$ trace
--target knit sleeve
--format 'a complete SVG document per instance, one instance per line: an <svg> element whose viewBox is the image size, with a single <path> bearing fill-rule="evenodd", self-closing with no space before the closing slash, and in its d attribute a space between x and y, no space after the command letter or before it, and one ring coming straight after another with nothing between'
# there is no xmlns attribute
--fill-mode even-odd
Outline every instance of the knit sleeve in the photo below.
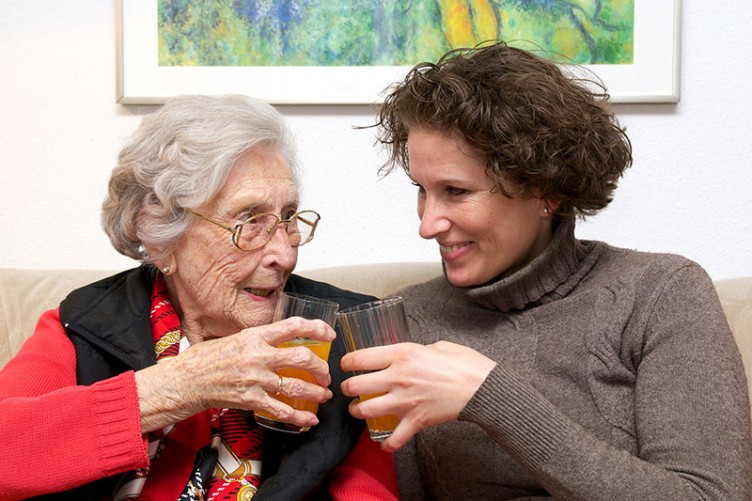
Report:
<svg viewBox="0 0 752 501"><path fill-rule="evenodd" d="M4 444L0 452L0 499L21 499L45 493L61 491L118 473L148 466L146 442L141 433L138 399L133 371L89 386L76 386L75 351L60 323L57 310L52 310L42 315L35 331L19 352L0 372L0 443Z"/></svg>
<svg viewBox="0 0 752 501"><path fill-rule="evenodd" d="M620 341L622 348L630 352L635 372L631 401L621 403L633 406L633 421L626 430L635 435L636 451L625 450L610 444L589 431L587 423L580 423L560 410L524 376L500 362L460 414L460 419L474 422L532 473L554 498L602 500L653 499L680 500L718 499L748 501L752 492L752 458L748 396L741 358L720 306L711 281L700 267L687 263L669 273L648 275L638 287L642 303L631 313L626 335Z"/></svg>

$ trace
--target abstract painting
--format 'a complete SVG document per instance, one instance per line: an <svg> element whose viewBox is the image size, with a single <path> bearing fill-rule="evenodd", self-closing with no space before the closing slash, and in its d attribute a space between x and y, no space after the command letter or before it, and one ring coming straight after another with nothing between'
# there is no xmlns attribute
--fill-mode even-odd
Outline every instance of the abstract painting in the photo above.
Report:
<svg viewBox="0 0 752 501"><path fill-rule="evenodd" d="M222 2L206 2L202 0L159 0L159 64L169 66L410 66L425 60L435 60L449 49L473 46L489 40L502 40L537 46L555 59L581 64L630 64L633 58L634 0L415 0L409 1L371 0L237 0Z"/></svg>
<svg viewBox="0 0 752 501"><path fill-rule="evenodd" d="M498 40L533 51L574 68L585 68L604 81L614 102L677 102L679 97L680 0L213 0L118 0L118 78L117 101L123 104L160 103L172 95L190 93L241 93L255 96L274 104L378 104L389 85L402 79L411 66L421 61L434 61L450 49Z"/></svg>

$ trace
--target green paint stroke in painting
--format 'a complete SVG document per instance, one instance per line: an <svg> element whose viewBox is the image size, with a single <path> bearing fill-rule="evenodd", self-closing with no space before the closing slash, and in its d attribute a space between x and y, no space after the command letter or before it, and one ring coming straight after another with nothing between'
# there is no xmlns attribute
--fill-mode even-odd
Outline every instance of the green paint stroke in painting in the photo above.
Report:
<svg viewBox="0 0 752 501"><path fill-rule="evenodd" d="M219 0L208 2L201 0L158 0L159 65L166 66L409 66L425 60L434 60L451 48L472 46L488 40L506 40L510 45L540 49L553 60L583 64L631 64L633 60L634 32L634 0L403 0Z"/></svg>

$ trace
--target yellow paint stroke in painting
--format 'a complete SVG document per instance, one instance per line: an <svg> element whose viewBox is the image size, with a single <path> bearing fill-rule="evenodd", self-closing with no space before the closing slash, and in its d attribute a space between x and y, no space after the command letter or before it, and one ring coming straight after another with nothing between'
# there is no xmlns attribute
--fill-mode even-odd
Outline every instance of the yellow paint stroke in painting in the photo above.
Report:
<svg viewBox="0 0 752 501"><path fill-rule="evenodd" d="M466 0L442 0L438 2L439 4L441 13L443 30L450 47L456 47L472 45L472 28L470 22L470 15L468 6Z"/></svg>
<svg viewBox="0 0 752 501"><path fill-rule="evenodd" d="M474 28L476 36L478 42L489 40L494 40L498 38L498 23L494 8L489 1L471 1Z"/></svg>
<svg viewBox="0 0 752 501"><path fill-rule="evenodd" d="M443 30L447 41L452 48L472 46L484 40L496 39L498 32L498 24L494 8L488 0L439 0L438 2L441 14Z"/></svg>

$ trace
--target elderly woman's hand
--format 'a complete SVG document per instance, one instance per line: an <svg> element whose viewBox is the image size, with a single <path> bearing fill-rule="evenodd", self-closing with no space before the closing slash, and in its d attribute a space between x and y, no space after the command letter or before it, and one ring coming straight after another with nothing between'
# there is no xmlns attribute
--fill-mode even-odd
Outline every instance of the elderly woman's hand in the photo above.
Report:
<svg viewBox="0 0 752 501"><path fill-rule="evenodd" d="M385 450L394 451L405 445L416 433L427 427L457 419L461 411L497 363L471 348L449 342L442 341L426 346L413 343L403 343L360 350L345 355L340 362L344 371L378 371L349 378L341 384L342 393L349 396L378 393L386 394L361 402L355 399L350 406L350 412L354 417L363 419L387 415L397 415L402 419L394 432L383 444Z"/></svg>
<svg viewBox="0 0 752 501"><path fill-rule="evenodd" d="M264 410L288 422L302 426L312 426L318 423L316 416L308 411L298 411L268 395L278 391L279 379L275 371L280 368L289 367L307 370L319 384L308 383L295 378L285 378L280 393L313 401L324 402L333 396L327 387L331 382L328 365L305 347L275 348L280 344L298 337L305 337L323 341L332 341L335 336L333 329L324 322L293 317L274 323L246 329L234 335L193 345L176 357L139 371L135 375L141 412L142 431L146 433L180 421L209 408L232 408L248 410Z"/></svg>

